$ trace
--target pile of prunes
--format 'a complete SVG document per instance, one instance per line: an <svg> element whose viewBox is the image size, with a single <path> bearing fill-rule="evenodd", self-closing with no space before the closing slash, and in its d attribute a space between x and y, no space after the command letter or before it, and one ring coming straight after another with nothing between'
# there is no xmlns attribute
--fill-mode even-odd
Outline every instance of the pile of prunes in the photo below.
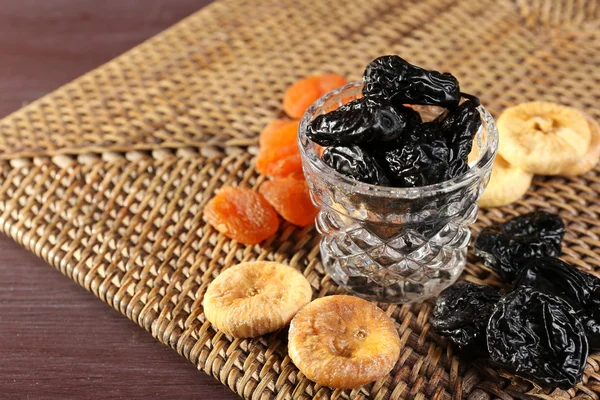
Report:
<svg viewBox="0 0 600 400"><path fill-rule="evenodd" d="M328 165L342 174L359 181L375 185L399 187L418 187L443 182L464 174L469 168L467 159L472 147L474 137L481 125L481 117L477 108L480 102L476 97L461 93L457 79L452 74L426 70L410 64L398 56L390 55L377 58L367 66L363 76L363 97L354 100L329 113L317 116L309 125L306 134L314 142L327 148L323 151L322 160ZM444 107L445 111L432 121L423 121L420 114L410 105L426 105Z"/></svg>
<svg viewBox="0 0 600 400"><path fill-rule="evenodd" d="M438 297L430 319L431 326L436 333L446 337L467 355L488 358L495 365L539 384L567 389L575 385L582 377L589 349L600 349L600 279L581 271L557 258L561 253L561 242L565 231L563 223L559 216L543 211L538 211L514 218L502 224L493 225L483 229L474 242L475 254L483 258L485 264L511 286L505 294L493 287L461 282L446 289Z"/></svg>

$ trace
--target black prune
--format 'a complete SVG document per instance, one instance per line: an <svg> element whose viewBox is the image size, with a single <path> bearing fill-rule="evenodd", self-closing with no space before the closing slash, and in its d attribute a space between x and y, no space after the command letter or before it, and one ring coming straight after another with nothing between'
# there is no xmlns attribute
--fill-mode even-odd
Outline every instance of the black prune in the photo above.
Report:
<svg viewBox="0 0 600 400"><path fill-rule="evenodd" d="M440 335L448 337L451 342L463 349L468 348L470 353L481 354L487 354L486 331L489 319L495 305L501 297L500 291L492 287L463 282L459 282L443 290L437 299L429 321L434 331Z"/></svg>
<svg viewBox="0 0 600 400"><path fill-rule="evenodd" d="M536 291L530 288L519 288L502 298L496 305L491 315L487 329L487 341L490 358L495 364L511 372L543 385L550 385L565 389L572 387L582 378L588 352L588 344L583 327L574 310L567 302L556 296Z"/></svg>
<svg viewBox="0 0 600 400"><path fill-rule="evenodd" d="M517 272L523 268L523 263L530 258L549 256L555 257L561 253L561 242L565 231L563 222L559 216L543 211L537 211L516 217L502 224L497 224L484 228L477 237L474 243L475 254L483 258L486 265L496 272L507 282L512 282Z"/></svg>
<svg viewBox="0 0 600 400"><path fill-rule="evenodd" d="M410 108L393 106L387 99L375 97L367 98L363 97L352 101L331 112L318 116L309 124L306 134L311 140L323 146L337 145L358 144L374 141L390 141L398 138L407 127L420 122L420 115L414 110Z"/></svg>
<svg viewBox="0 0 600 400"><path fill-rule="evenodd" d="M538 291L555 295L565 300L575 309L583 324L591 348L600 348L600 279L577 269L562 260L552 257L529 259L524 267L517 275L513 284L513 288L528 287Z"/></svg>
<svg viewBox="0 0 600 400"><path fill-rule="evenodd" d="M322 160L328 165L347 177L366 183L381 185L388 185L389 181L381 167L377 164L376 160L372 157L363 149L356 145L351 146L337 146L326 148L323 153Z"/></svg>
<svg viewBox="0 0 600 400"><path fill-rule="evenodd" d="M393 186L400 187L416 187L429 185L442 182L448 179L448 168L449 150L445 142L440 139L436 139L429 142L419 141L405 141L396 146L381 150L377 152L377 159L389 178Z"/></svg>
<svg viewBox="0 0 600 400"><path fill-rule="evenodd" d="M397 55L388 55L377 58L367 65L363 75L364 86L363 94L367 96L382 96L390 99L395 104L439 105L443 107L452 108L458 106L460 98L460 91L457 79L449 73L441 73L437 71L428 71L417 66L410 64Z"/></svg>
<svg viewBox="0 0 600 400"><path fill-rule="evenodd" d="M435 122L423 122L423 123L415 125L411 131L410 129L411 134L414 139L409 139L413 141L430 142L442 139L442 132L439 123Z"/></svg>
<svg viewBox="0 0 600 400"><path fill-rule="evenodd" d="M413 145L416 143L423 143L432 142L436 140L443 140L441 128L438 121L433 121L429 122L424 122L416 123L408 127L396 141L392 143L387 143L383 146L379 146L379 148L389 149L391 144L396 147L400 147L406 145ZM374 143L374 147L378 145L378 143Z"/></svg>
<svg viewBox="0 0 600 400"><path fill-rule="evenodd" d="M471 151L474 138L481 124L481 116L474 102L470 100L466 100L455 109L451 111L445 117L441 123L441 129L443 137L447 140L449 148L453 149L453 158L451 162L461 163L465 166L468 161L468 156Z"/></svg>

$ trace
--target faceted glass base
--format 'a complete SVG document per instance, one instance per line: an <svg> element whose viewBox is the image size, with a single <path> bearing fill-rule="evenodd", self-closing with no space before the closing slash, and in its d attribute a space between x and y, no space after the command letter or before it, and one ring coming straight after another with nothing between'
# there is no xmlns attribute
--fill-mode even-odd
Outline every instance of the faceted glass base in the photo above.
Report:
<svg viewBox="0 0 600 400"><path fill-rule="evenodd" d="M402 231L389 238L379 236L372 227L366 227L361 223L338 230L324 226L324 222L336 217L320 212L317 227L324 235L320 244L321 253L325 267L335 282L349 291L361 297L371 300L392 303L404 303L420 301L439 294L443 289L454 283L464 269L470 232L465 225L476 213L461 221L446 224L436 232L426 232L415 230Z"/></svg>

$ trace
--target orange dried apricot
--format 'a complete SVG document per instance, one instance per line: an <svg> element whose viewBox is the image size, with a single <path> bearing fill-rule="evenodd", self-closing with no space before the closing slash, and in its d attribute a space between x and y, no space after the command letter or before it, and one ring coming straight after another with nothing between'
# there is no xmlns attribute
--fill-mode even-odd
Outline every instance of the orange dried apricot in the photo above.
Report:
<svg viewBox="0 0 600 400"><path fill-rule="evenodd" d="M302 172L302 163L300 153L298 146L295 144L273 146L261 148L256 160L256 169L261 174L273 177L286 177L293 174Z"/></svg>
<svg viewBox="0 0 600 400"><path fill-rule="evenodd" d="M256 161L256 169L260 174L279 178L287 177L293 174L302 173L302 163L299 151L296 147L288 147L261 150Z"/></svg>
<svg viewBox="0 0 600 400"><path fill-rule="evenodd" d="M301 118L308 107L319 98L330 91L346 84L347 80L343 77L337 74L331 73L326 74L311 76L298 81L288 88L284 95L283 102L284 111L292 118Z"/></svg>
<svg viewBox="0 0 600 400"><path fill-rule="evenodd" d="M296 144L299 122L298 120L292 120L278 119L273 121L272 121L264 128L259 137L259 145L261 148L281 145Z"/></svg>
<svg viewBox="0 0 600 400"><path fill-rule="evenodd" d="M248 245L257 244L276 233L279 225L279 220L276 212L261 194L246 188L223 187L219 192L204 208L204 215L207 221L218 231L232 239Z"/></svg>
<svg viewBox="0 0 600 400"><path fill-rule="evenodd" d="M299 180L289 176L288 178L276 179L264 182L258 190L283 218L293 224L300 226L307 226L313 223L318 212L318 209L313 204L310 197L308 185L305 180Z"/></svg>
<svg viewBox="0 0 600 400"><path fill-rule="evenodd" d="M259 139L260 150L256 160L256 168L259 173L274 177L285 177L293 174L302 173L302 165L300 153L297 141L297 133L299 121L294 121L276 120L266 126Z"/></svg>

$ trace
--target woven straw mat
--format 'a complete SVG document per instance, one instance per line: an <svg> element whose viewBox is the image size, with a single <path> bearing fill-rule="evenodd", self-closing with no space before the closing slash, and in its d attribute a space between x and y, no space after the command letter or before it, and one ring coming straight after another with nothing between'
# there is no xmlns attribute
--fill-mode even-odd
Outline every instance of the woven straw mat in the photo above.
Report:
<svg viewBox="0 0 600 400"><path fill-rule="evenodd" d="M340 72L352 80L359 79L365 65L378 55L395 53L418 65L455 73L464 91L478 95L495 117L505 107L529 100L549 100L574 106L600 119L600 3L596 1L529 2L523 1L454 1L450 0L396 1L225 0L209 6L147 42L0 121L0 207L2 231L136 323L196 365L246 399L519 399L532 397L598 399L600 391L600 353L590 354L582 383L567 391L547 391L494 369L460 360L447 342L432 333L428 321L432 303L409 305L380 305L396 321L401 340L401 355L389 377L355 390L334 390L309 382L291 362L286 349L286 330L253 339L235 340L215 330L204 318L202 302L207 285L224 269L243 261L260 259L281 261L301 270L311 283L316 297L342 292L323 271L315 227L300 229L285 223L275 236L258 246L244 246L218 233L203 221L202 208L220 187L231 185L257 188L264 179L252 168L257 135L271 119L282 117L281 100L285 88L301 76L328 71ZM600 178L598 169L578 178L538 178L524 199L509 207L481 211L474 232L486 224L539 208L560 213L568 226L564 247L565 259L591 273L600 267ZM476 283L499 283L472 258L464 277Z"/></svg>

